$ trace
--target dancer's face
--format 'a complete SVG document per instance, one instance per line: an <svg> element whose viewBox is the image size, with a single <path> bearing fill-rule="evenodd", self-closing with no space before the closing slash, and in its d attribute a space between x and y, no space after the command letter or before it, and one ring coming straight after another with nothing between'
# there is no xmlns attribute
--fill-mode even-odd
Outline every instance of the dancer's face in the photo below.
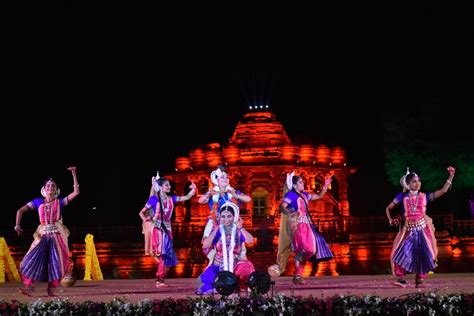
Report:
<svg viewBox="0 0 474 316"><path fill-rule="evenodd" d="M220 219L221 223L225 226L231 226L234 220L234 216L231 212L227 211L222 211L220 215Z"/></svg>
<svg viewBox="0 0 474 316"><path fill-rule="evenodd" d="M48 195L55 195L57 190L57 185L56 183L52 181L48 181L45 185L45 190Z"/></svg>
<svg viewBox="0 0 474 316"><path fill-rule="evenodd" d="M294 183L294 187L296 191L301 192L304 190L304 181L301 179L299 179L295 185Z"/></svg>
<svg viewBox="0 0 474 316"><path fill-rule="evenodd" d="M217 179L219 187L224 188L229 185L229 181L227 173L223 172L221 176Z"/></svg>
<svg viewBox="0 0 474 316"><path fill-rule="evenodd" d="M170 191L171 186L170 185L169 181L165 181L161 186L161 190L166 193L169 193Z"/></svg>
<svg viewBox="0 0 474 316"><path fill-rule="evenodd" d="M420 190L421 186L421 182L420 178L415 176L410 182L409 185L410 190L415 191L416 191Z"/></svg>

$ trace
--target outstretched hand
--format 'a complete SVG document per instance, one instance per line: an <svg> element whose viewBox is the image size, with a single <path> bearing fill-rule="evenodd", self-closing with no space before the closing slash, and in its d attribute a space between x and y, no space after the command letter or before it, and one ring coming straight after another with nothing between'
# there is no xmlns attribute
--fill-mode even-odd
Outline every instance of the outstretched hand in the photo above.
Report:
<svg viewBox="0 0 474 316"><path fill-rule="evenodd" d="M193 182L191 182L191 186L190 184L189 189L194 190L196 190L196 184Z"/></svg>
<svg viewBox="0 0 474 316"><path fill-rule="evenodd" d="M331 173L328 174L325 178L324 186L327 187L331 184L333 175L332 171Z"/></svg>
<svg viewBox="0 0 474 316"><path fill-rule="evenodd" d="M449 175L454 175L456 170L454 167L450 166L447 168L447 171L451 174Z"/></svg>
<svg viewBox="0 0 474 316"><path fill-rule="evenodd" d="M76 171L77 167L73 166L71 166L66 169L69 170L73 173L71 174L76 174Z"/></svg>

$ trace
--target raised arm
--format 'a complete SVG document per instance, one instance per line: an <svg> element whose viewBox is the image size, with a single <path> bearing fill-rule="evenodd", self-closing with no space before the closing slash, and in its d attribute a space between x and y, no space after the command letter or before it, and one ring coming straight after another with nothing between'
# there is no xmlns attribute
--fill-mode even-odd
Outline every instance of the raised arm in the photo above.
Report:
<svg viewBox="0 0 474 316"><path fill-rule="evenodd" d="M234 198L241 201L245 203L247 203L251 201L251 197L247 195L240 192L238 192L234 189L233 188L229 191L228 191ZM204 194L200 197L198 201L200 204L204 204L208 202L212 195L217 194L217 192L212 189L205 194Z"/></svg>
<svg viewBox="0 0 474 316"><path fill-rule="evenodd" d="M448 190L452 184L452 181L454 177L455 173L455 168L451 166L450 165L447 169L449 173L449 177L448 178L444 184L442 188L434 192L434 199L436 199L445 194Z"/></svg>
<svg viewBox="0 0 474 316"><path fill-rule="evenodd" d="M190 183L192 184L188 187L191 189L188 193L188 194L184 196L180 196L178 197L178 201L183 202L181 201L186 201L192 198L193 195L194 197L196 190L196 185L194 183Z"/></svg>
<svg viewBox="0 0 474 316"><path fill-rule="evenodd" d="M211 190L201 196L198 201L198 203L203 204L207 203L213 194L215 194L214 190Z"/></svg>
<svg viewBox="0 0 474 316"><path fill-rule="evenodd" d="M219 226L216 225L213 229L213 230L208 237L205 238L202 243L202 248L206 249L207 248L211 248L212 246L213 241L216 235L218 230L219 230Z"/></svg>
<svg viewBox="0 0 474 316"><path fill-rule="evenodd" d="M253 243L254 239L252 235L243 227L243 219L239 217L239 218L237 222L237 226L240 230L245 239L245 242L250 244Z"/></svg>
<svg viewBox="0 0 474 316"><path fill-rule="evenodd" d="M72 166L67 169L71 171L73 178L73 185L74 191L68 195L68 202L72 201L73 200L78 196L80 192L79 190L79 186L77 178L76 170L77 168L73 166Z"/></svg>
<svg viewBox="0 0 474 316"><path fill-rule="evenodd" d="M237 192L236 190L232 188L231 192L230 192L234 198L241 201L245 203L247 203L251 201L251 197L245 194Z"/></svg>
<svg viewBox="0 0 474 316"><path fill-rule="evenodd" d="M16 216L16 223L14 229L17 233L19 235L21 235L23 231L21 227L21 221L23 213L29 210L30 209L28 205L25 205L18 209Z"/></svg>

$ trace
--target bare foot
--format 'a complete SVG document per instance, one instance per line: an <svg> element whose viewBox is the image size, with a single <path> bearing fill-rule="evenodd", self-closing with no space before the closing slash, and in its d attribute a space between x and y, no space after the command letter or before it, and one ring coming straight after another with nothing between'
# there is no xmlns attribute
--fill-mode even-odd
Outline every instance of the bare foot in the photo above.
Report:
<svg viewBox="0 0 474 316"><path fill-rule="evenodd" d="M34 292L33 288L29 287L24 287L26 288L18 288L18 292L21 294L31 297L33 296L33 292Z"/></svg>

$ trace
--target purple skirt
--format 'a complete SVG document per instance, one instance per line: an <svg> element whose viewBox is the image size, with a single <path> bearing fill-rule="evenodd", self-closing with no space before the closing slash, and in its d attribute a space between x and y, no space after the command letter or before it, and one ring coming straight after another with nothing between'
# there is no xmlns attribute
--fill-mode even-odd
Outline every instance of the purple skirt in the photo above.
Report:
<svg viewBox="0 0 474 316"><path fill-rule="evenodd" d="M411 231L408 237L406 237L395 252L393 258L393 262L400 266L410 273L425 274L435 269L435 262L422 230Z"/></svg>
<svg viewBox="0 0 474 316"><path fill-rule="evenodd" d="M49 282L62 279L65 273L68 262L68 252L59 234L51 234L47 235L43 235L39 243L26 254L20 265L21 274L31 280L38 282Z"/></svg>

